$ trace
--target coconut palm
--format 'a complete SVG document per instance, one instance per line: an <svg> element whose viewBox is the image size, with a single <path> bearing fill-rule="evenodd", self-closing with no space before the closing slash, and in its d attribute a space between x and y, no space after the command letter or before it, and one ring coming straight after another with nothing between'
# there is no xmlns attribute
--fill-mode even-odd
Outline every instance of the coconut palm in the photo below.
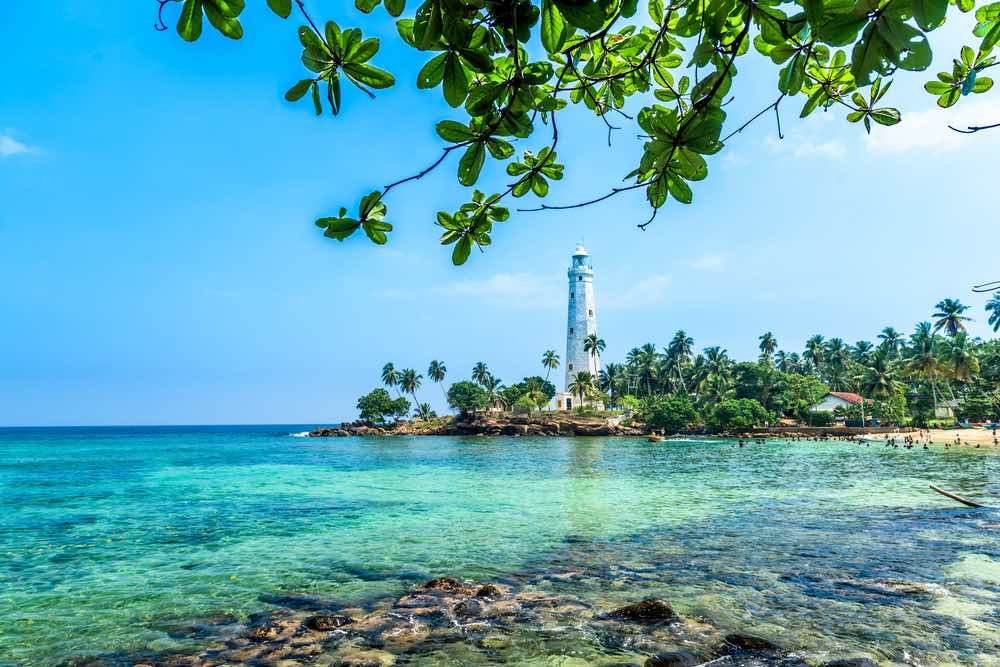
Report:
<svg viewBox="0 0 1000 667"><path fill-rule="evenodd" d="M986 305L986 310L991 313L988 322L993 328L995 332L1000 331L1000 291L996 291L992 296Z"/></svg>
<svg viewBox="0 0 1000 667"><path fill-rule="evenodd" d="M964 322L972 319L962 315L970 308L956 299L946 298L938 303L935 307L938 310L932 315L936 319L934 325L934 332L944 329L949 335L954 336L961 331L965 331L965 327Z"/></svg>
<svg viewBox="0 0 1000 667"><path fill-rule="evenodd" d="M546 374L545 379L548 380L550 372L558 368L560 364L560 359L555 350L548 350L544 352L542 359L542 364L546 369Z"/></svg>
<svg viewBox="0 0 1000 667"><path fill-rule="evenodd" d="M598 337L596 333L594 334L589 334L584 341L584 351L590 354L596 368L598 356L606 349L606 344L604 340Z"/></svg>
<svg viewBox="0 0 1000 667"><path fill-rule="evenodd" d="M481 386L486 390L490 406L499 409L506 407L502 393L505 388L501 380L488 373L484 379Z"/></svg>
<svg viewBox="0 0 1000 667"><path fill-rule="evenodd" d="M472 371L472 379L478 384L485 388L488 380L491 376L486 364L480 361L476 363Z"/></svg>
<svg viewBox="0 0 1000 667"><path fill-rule="evenodd" d="M909 355L903 367L903 372L912 377L927 381L931 384L933 401L936 414L938 408L937 389L937 379L943 370L942 362L939 357L939 346L937 337L933 334L932 325L928 322L922 322L917 325L915 332L911 337Z"/></svg>
<svg viewBox="0 0 1000 667"><path fill-rule="evenodd" d="M864 340L862 340L855 343L851 350L851 353L855 362L862 364L866 363L869 359L875 348L871 342Z"/></svg>
<svg viewBox="0 0 1000 667"><path fill-rule="evenodd" d="M398 396L399 394L398 385L401 378L400 372L395 369L393 363L389 362L383 366L381 377L384 385L395 390Z"/></svg>
<svg viewBox="0 0 1000 667"><path fill-rule="evenodd" d="M626 370L621 364L613 363L609 363L605 368L601 370L598 376L598 387L603 391L613 398L618 394L626 375Z"/></svg>
<svg viewBox="0 0 1000 667"><path fill-rule="evenodd" d="M870 363L865 367L859 380L860 390L863 396L885 400L890 398L902 388L902 383L898 380L896 371L891 364L890 350L880 346L870 357Z"/></svg>
<svg viewBox="0 0 1000 667"><path fill-rule="evenodd" d="M759 347L761 354L761 358L769 362L777 349L777 341L772 332L766 332L759 337Z"/></svg>
<svg viewBox="0 0 1000 667"><path fill-rule="evenodd" d="M693 338L687 335L685 331L679 330L675 334L667 348L666 353L669 360L668 367L668 371L672 371L676 376L681 390L685 392L687 387L684 375L684 370L690 365L693 354Z"/></svg>
<svg viewBox="0 0 1000 667"><path fill-rule="evenodd" d="M447 369L444 363L437 360L432 360L429 365L427 373L427 377L440 386L446 400L447 400L447 395L442 385L447 373Z"/></svg>
<svg viewBox="0 0 1000 667"><path fill-rule="evenodd" d="M818 334L813 336L806 341L803 358L810 363L817 375L821 371L826 357L826 350L824 337Z"/></svg>
<svg viewBox="0 0 1000 667"><path fill-rule="evenodd" d="M972 342L966 332L959 332L946 345L943 362L945 368L953 379L962 382L969 382L980 370L980 363Z"/></svg>
<svg viewBox="0 0 1000 667"><path fill-rule="evenodd" d="M878 336L880 340L880 346L888 350L891 358L896 357L905 343L903 336L896 330L892 327L885 327Z"/></svg>
<svg viewBox="0 0 1000 667"><path fill-rule="evenodd" d="M414 411L414 417L426 421L437 416L428 403L419 403Z"/></svg>
<svg viewBox="0 0 1000 667"><path fill-rule="evenodd" d="M584 371L576 373L571 382L567 387L568 391L575 396L579 396L582 405L586 395L595 389L595 378L591 373Z"/></svg>
<svg viewBox="0 0 1000 667"><path fill-rule="evenodd" d="M404 369L401 373L399 381L399 386L403 393L410 394L416 404L416 401L415 391L420 388L423 376L419 374L413 369Z"/></svg>

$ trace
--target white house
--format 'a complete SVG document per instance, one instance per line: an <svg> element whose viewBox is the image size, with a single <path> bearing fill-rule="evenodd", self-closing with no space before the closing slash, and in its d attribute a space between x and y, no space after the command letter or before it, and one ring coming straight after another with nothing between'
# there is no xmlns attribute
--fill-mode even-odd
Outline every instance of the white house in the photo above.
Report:
<svg viewBox="0 0 1000 667"><path fill-rule="evenodd" d="M867 404L872 404L872 399L863 399L863 397L855 393L849 392L829 392L816 404L811 409L812 412L832 412L838 407L846 409L852 406L861 404L863 400Z"/></svg>

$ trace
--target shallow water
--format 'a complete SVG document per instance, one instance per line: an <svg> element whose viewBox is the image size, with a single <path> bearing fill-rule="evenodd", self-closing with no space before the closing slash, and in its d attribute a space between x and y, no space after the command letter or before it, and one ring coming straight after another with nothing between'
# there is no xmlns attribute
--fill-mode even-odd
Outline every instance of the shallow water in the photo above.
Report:
<svg viewBox="0 0 1000 667"><path fill-rule="evenodd" d="M647 443L644 439L464 438L303 439L288 436L302 426L0 430L0 664L52 664L78 656L192 649L213 639L190 631L193 622L243 618L295 594L312 593L355 605L402 591L419 581L442 573L479 579L532 576L549 590L582 596L603 607L653 594L668 600L683 614L729 629L762 633L814 660L865 654L885 664L999 664L1000 625L1000 511L965 509L927 490L928 481L973 498L989 499L1000 493L1000 457L991 449L899 450L840 443L771 442L740 449L723 440ZM600 664L609 654L597 642L527 634L499 658L520 664ZM471 646L458 646L414 661L421 664L470 664L498 659Z"/></svg>

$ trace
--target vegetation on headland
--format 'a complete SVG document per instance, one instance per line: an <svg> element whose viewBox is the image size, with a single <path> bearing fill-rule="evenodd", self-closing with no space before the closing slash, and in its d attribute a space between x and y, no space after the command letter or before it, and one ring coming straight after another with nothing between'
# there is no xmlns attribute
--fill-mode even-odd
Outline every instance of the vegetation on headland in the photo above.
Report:
<svg viewBox="0 0 1000 667"><path fill-rule="evenodd" d="M837 337L811 336L800 353L782 350L774 333L766 332L758 338L759 357L739 362L717 345L696 353L694 339L679 330L661 350L651 342L631 349L623 362L608 362L597 377L584 371L574 375L567 390L587 404L574 410L580 416L596 416L598 404L632 422L670 434L696 428L714 431L743 431L782 420L823 427L841 415L854 423L923 426L950 425L957 419L975 421L1000 419L1000 340L983 341L966 333L967 307L953 298L937 303L931 322L919 322L909 337L888 326L877 334L876 342L863 340L850 344ZM548 349L540 359L547 376L532 376L507 386L491 372L485 362L476 363L469 379L453 383L445 394L450 408L463 417L485 412L527 414L547 408L557 390L546 377L561 365L558 354ZM391 423L409 414L410 404L403 394L416 398L423 376L412 369L397 370L391 362L382 369L383 385L398 392L395 400L381 387L358 400L361 419L378 424ZM833 413L815 412L814 408L829 391L856 393L870 400ZM441 361L432 361L427 376L442 384L447 370ZM413 417L426 421L434 416L427 404L419 404ZM605 342L595 336L588 343L588 351L598 356ZM954 417L938 417L945 412L954 412Z"/></svg>

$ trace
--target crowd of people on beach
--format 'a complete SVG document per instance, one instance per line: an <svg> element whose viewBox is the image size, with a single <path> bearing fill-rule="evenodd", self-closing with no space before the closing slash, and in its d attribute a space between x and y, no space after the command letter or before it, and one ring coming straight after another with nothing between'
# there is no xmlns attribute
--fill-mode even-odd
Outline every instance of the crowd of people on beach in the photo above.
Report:
<svg viewBox="0 0 1000 667"><path fill-rule="evenodd" d="M909 434L900 437L896 434L887 434L883 436L884 447L897 449L901 447L908 450L919 446L926 451L932 443L931 430L919 429L916 436ZM789 434L781 439L810 442L835 441L849 442L861 446L870 447L873 441L877 442L879 440L855 434L845 435L817 434ZM754 444L765 444L767 438L761 437L743 437L730 447L735 448L741 448ZM946 449L962 445L961 434L956 434L954 441L943 443ZM992 438L994 447L1000 446L996 429ZM974 448L981 448L982 443L976 443Z"/></svg>

